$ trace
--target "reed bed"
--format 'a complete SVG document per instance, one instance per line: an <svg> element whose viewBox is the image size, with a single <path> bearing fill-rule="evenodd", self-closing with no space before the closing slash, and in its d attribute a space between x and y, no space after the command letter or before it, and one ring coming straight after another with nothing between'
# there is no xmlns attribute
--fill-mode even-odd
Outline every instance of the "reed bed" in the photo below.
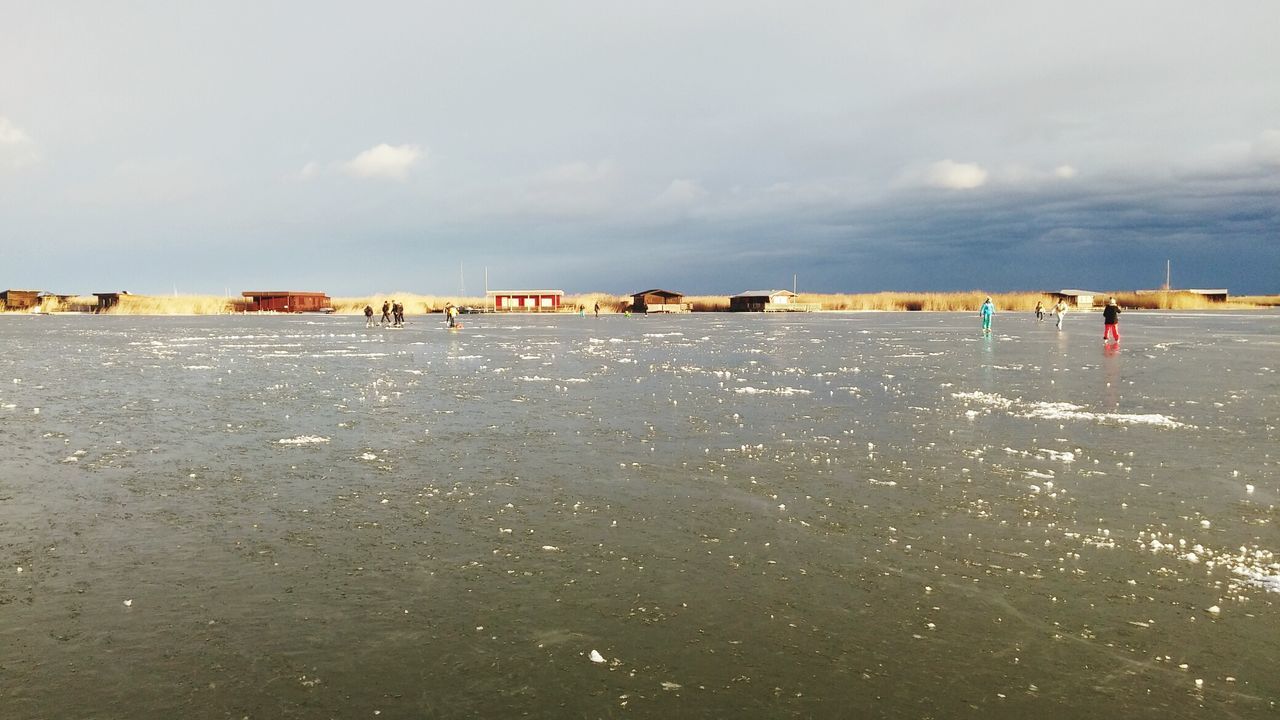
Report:
<svg viewBox="0 0 1280 720"><path fill-rule="evenodd" d="M817 305L825 311L977 311L989 295L998 309L1033 311L1037 302L1042 302L1047 307L1052 304L1052 298L1046 294L1029 292L1005 293L988 293L978 290L963 292L935 293L886 292L863 294L825 294L801 293L794 299L797 303ZM730 308L728 296L691 296L684 299L692 304L694 311L726 311Z"/></svg>
<svg viewBox="0 0 1280 720"><path fill-rule="evenodd" d="M118 304L106 311L108 314L129 315L194 315L227 314L235 311L241 300L219 296L201 295L148 296L146 295L121 295Z"/></svg>
<svg viewBox="0 0 1280 720"><path fill-rule="evenodd" d="M483 297L425 295L406 292L394 292L365 296L332 298L331 306L339 314L362 315L366 306L372 307L380 317L382 304L386 302L400 302L404 307L406 315L415 315L442 312L448 303L460 307L485 307L488 301Z"/></svg>
<svg viewBox="0 0 1280 720"><path fill-rule="evenodd" d="M1267 295L1263 296L1242 296L1229 298L1228 302L1245 306L1269 308L1280 307L1280 295Z"/></svg>
<svg viewBox="0 0 1280 720"><path fill-rule="evenodd" d="M1033 292L990 293L979 290L958 292L886 292L859 294L800 294L795 302L818 305L823 311L911 311L960 312L977 311L989 294L998 310L1031 312L1039 301L1048 309L1055 303L1049 294ZM245 298L208 295L149 296L143 295L121 295L119 304L105 312L118 315L199 315L244 312L248 304ZM1125 292L1105 293L1095 296L1099 305L1114 296L1122 307L1131 309L1216 310L1280 307L1280 295L1231 297L1226 303L1212 301L1193 293L1172 291L1145 293ZM426 295L406 292L333 298L331 304L337 314L361 315L366 304L380 314L383 301L400 301L408 315L442 312L449 303L460 307L489 308L488 298L474 296ZM592 311L598 302L602 313L620 313L629 310L632 297L599 292L564 295L560 312ZM98 301L92 296L76 296L63 301L51 297L45 299L41 307L44 312L94 312ZM685 296L695 312L716 312L729 310L728 295ZM30 310L9 310L8 313L24 313Z"/></svg>

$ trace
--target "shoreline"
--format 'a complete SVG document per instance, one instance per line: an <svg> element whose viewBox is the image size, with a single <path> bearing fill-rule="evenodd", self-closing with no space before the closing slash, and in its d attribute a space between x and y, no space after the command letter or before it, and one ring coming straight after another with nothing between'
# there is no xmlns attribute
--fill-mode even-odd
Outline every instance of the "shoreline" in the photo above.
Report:
<svg viewBox="0 0 1280 720"><path fill-rule="evenodd" d="M0 310L0 317L88 316L131 317L279 316L296 318L310 316L356 318L364 317L362 312L347 310L330 313L308 312L256 312L242 311L220 312L168 312L122 311L114 310L102 312L62 310L35 313L25 310ZM799 316L817 314L883 314L894 313L917 314L975 314L978 309L824 309L802 311L731 311L726 309L696 310L685 313L654 313L655 317L665 315L726 315ZM1125 312L1143 314L1158 313L1200 312L1216 314L1226 312L1241 311L1249 313L1280 310L1280 305L1255 305L1220 303L1218 307L1170 308L1121 307ZM579 316L577 309L539 312L515 311L468 313L464 315L507 316ZM418 317L443 316L443 310L432 310L405 313L405 317ZM1102 313L1102 307L1073 308L1068 311L1068 315ZM999 309L997 314L1034 314L1034 310L1016 309ZM600 314L613 316L626 315L623 311L601 309ZM631 313L638 316L647 316L647 313ZM1046 317L1052 315L1046 311Z"/></svg>
<svg viewBox="0 0 1280 720"><path fill-rule="evenodd" d="M1033 312L1038 302L1048 314L1057 300L1052 294L1028 292L992 293L978 291L935 293L889 292L854 294L801 293L791 298L792 305L774 304L768 312L977 312L985 299L991 297L998 313ZM45 300L37 313L29 307L0 310L0 314L92 314L160 316L179 315L251 314L244 298L201 295L149 296L145 295L120 295L118 305L97 313L97 299L90 296L67 296ZM1228 310L1263 310L1280 307L1280 295L1248 295L1216 301L1190 292L1144 293L1130 292L1097 293L1094 305L1082 308L1071 306L1069 312L1090 312L1102 306L1097 301L1114 296L1125 311L1168 310L1197 310L1218 312ZM326 298L331 314L360 316L367 305L379 309L385 301L400 302L407 316L437 314L449 305L492 312L486 297L426 295L397 292L373 295ZM592 313L597 306L601 314L621 314L631 310L632 297L595 292L565 295L559 309L543 311L552 314ZM730 312L728 295L681 296L681 304L691 312ZM266 312L261 314L325 314L312 311L297 313Z"/></svg>

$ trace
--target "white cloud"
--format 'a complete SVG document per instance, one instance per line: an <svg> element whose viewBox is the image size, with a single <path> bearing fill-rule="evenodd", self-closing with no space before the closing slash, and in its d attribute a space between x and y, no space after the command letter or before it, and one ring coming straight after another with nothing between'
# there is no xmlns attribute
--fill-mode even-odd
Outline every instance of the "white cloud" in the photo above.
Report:
<svg viewBox="0 0 1280 720"><path fill-rule="evenodd" d="M1253 145L1253 149L1255 154L1262 162L1272 164L1280 164L1280 129L1272 129L1264 131Z"/></svg>
<svg viewBox="0 0 1280 720"><path fill-rule="evenodd" d="M410 170L425 155L418 145L405 145L393 146L383 143L361 153L343 166L346 172L354 177L388 179L402 181L407 179Z"/></svg>
<svg viewBox="0 0 1280 720"><path fill-rule="evenodd" d="M950 159L946 159L930 165L925 180L928 185L939 188L964 190L978 188L985 184L989 175L988 171L976 163L958 163Z"/></svg>
<svg viewBox="0 0 1280 720"><path fill-rule="evenodd" d="M311 161L306 164L297 172L296 177L301 180L308 181L313 179L319 176L321 169L318 163Z"/></svg>
<svg viewBox="0 0 1280 720"><path fill-rule="evenodd" d="M1068 164L1063 164L1054 169L1054 173L1055 177L1066 180L1073 179L1077 174L1077 169Z"/></svg>
<svg viewBox="0 0 1280 720"><path fill-rule="evenodd" d="M535 213L566 216L589 215L605 211L615 206L619 199L623 177L617 164L607 159L594 164L580 161L562 164L542 171L525 182L520 203L524 211Z"/></svg>
<svg viewBox="0 0 1280 720"><path fill-rule="evenodd" d="M708 193L698 182L688 179L674 179L658 197L656 202L660 205L669 206L686 206L694 204L706 198Z"/></svg>
<svg viewBox="0 0 1280 720"><path fill-rule="evenodd" d="M39 155L36 144L28 134L5 117L0 115L0 168L7 167L14 169L20 169L38 163Z"/></svg>

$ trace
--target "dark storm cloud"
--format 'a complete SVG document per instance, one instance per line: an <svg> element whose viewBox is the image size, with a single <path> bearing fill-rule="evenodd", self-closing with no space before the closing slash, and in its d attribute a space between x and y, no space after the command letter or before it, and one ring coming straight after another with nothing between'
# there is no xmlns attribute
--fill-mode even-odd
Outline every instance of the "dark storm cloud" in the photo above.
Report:
<svg viewBox="0 0 1280 720"><path fill-rule="evenodd" d="M565 0L474 5L432 2L179 4L145 1L132 5L33 3L17 6L0 27L0 284L82 292L125 285L139 292L215 292L247 285L319 286L334 293L482 288L485 266L496 283L621 291L663 284L712 293L798 282L812 290L1052 287L1067 284L1129 287L1154 284L1167 256L1182 281L1275 292L1276 174L1280 156L1279 14L1268 3L1165 3L1158 14L1137 0L1105 4L864 2L603 4Z"/></svg>

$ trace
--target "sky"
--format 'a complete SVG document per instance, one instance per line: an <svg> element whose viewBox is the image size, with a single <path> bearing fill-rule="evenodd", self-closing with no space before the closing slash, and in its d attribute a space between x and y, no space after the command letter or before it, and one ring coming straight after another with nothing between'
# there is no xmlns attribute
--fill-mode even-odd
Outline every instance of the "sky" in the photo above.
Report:
<svg viewBox="0 0 1280 720"><path fill-rule="evenodd" d="M445 294L523 287L626 294L656 287L697 295L794 286L803 292L1089 289L1104 291L1159 287L1169 260L1176 287L1227 287L1235 294L1280 293L1280 10L1273 1L925 2L582 1L494 2L96 2L4 0L0 30L0 286L79 294L100 291L215 294L253 289L319 290L337 296L394 291Z"/></svg>

